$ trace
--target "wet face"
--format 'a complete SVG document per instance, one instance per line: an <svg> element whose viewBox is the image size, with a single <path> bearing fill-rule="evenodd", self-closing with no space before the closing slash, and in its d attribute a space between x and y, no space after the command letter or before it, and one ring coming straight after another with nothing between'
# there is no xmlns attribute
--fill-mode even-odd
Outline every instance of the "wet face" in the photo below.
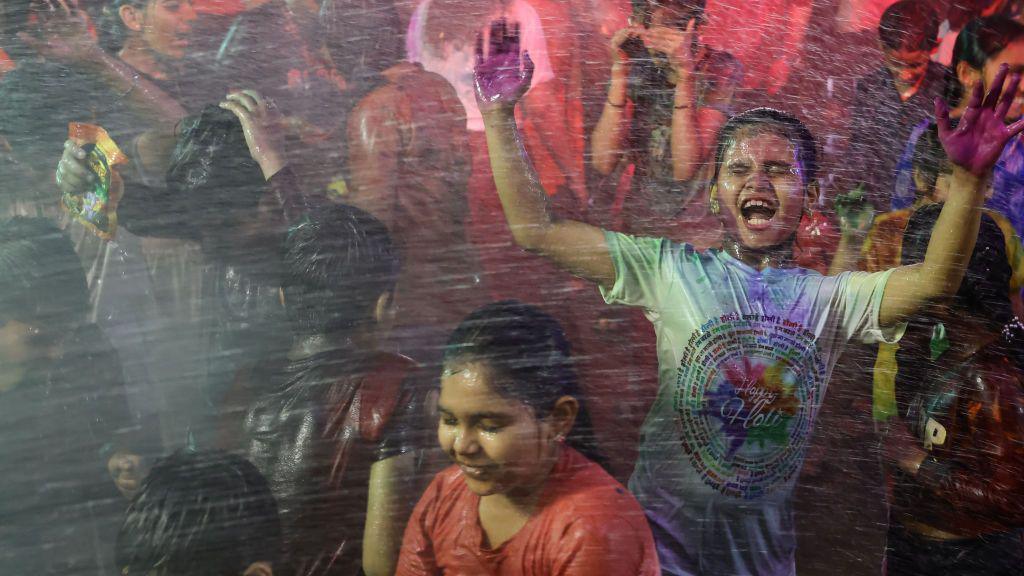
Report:
<svg viewBox="0 0 1024 576"><path fill-rule="evenodd" d="M796 146L786 138L764 126L739 130L723 155L715 193L721 208L720 218L727 234L746 248L757 250L770 249L792 239L801 219L805 198L804 177Z"/></svg>
<svg viewBox="0 0 1024 576"><path fill-rule="evenodd" d="M186 54L193 23L197 17L190 0L155 0L149 2L145 8L141 28L142 40L152 51L161 56L173 60L181 60Z"/></svg>
<svg viewBox="0 0 1024 576"><path fill-rule="evenodd" d="M469 489L481 496L498 494L529 495L542 486L558 453L555 429L549 421L537 418L531 408L520 402L502 397L490 387L496 375L483 363L468 363L446 368L442 379L439 406L440 419L438 429L438 436L441 447L460 468Z"/></svg>
<svg viewBox="0 0 1024 576"><path fill-rule="evenodd" d="M1009 73L1024 73L1024 40L1019 40L1008 45L1005 49L986 61L983 71L984 85L987 93L1001 65L1005 63L1009 68ZM1024 87L1021 88L1007 114L1007 120L1011 121L1019 119L1024 111Z"/></svg>
<svg viewBox="0 0 1024 576"><path fill-rule="evenodd" d="M921 81L926 73L931 54L928 50L912 49L889 50L885 49L883 53L884 64L896 83L903 86L915 86Z"/></svg>
<svg viewBox="0 0 1024 576"><path fill-rule="evenodd" d="M35 327L16 320L0 320L0 391L8 390L21 382L36 363L47 358L50 354L49 348L40 346L39 341L40 331Z"/></svg>
<svg viewBox="0 0 1024 576"><path fill-rule="evenodd" d="M132 499L139 490L145 475L142 457L137 454L117 452L108 461L108 472L120 493L127 499Z"/></svg>

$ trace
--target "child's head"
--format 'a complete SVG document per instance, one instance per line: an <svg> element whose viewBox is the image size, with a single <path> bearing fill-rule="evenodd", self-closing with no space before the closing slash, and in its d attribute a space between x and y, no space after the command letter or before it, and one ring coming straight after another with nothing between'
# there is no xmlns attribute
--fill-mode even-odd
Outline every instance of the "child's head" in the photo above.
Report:
<svg viewBox="0 0 1024 576"><path fill-rule="evenodd" d="M328 335L335 336L351 336L354 331L376 326L386 326L393 312L393 296L400 265L398 255L385 225L368 213L355 207L341 204L325 208L291 231L285 242L285 260L282 285L284 304L294 332L298 336Z"/></svg>
<svg viewBox="0 0 1024 576"><path fill-rule="evenodd" d="M885 65L894 79L909 85L916 85L925 75L931 55L937 45L940 20L934 9L925 0L900 0L886 9L881 18L878 29Z"/></svg>
<svg viewBox="0 0 1024 576"><path fill-rule="evenodd" d="M938 131L936 125L931 125L919 138L914 148L912 158L912 173L918 201L944 202L949 193L949 178L953 170L953 165L946 154L938 135Z"/></svg>
<svg viewBox="0 0 1024 576"><path fill-rule="evenodd" d="M84 321L90 308L89 293L80 260L67 236L51 222L45 219L16 217L0 223L0 390L13 386L35 370L43 368L59 353L60 343L67 334Z"/></svg>
<svg viewBox="0 0 1024 576"><path fill-rule="evenodd" d="M799 225L806 203L816 199L817 151L816 144L810 132L800 120L784 112L767 108L756 108L731 117L719 132L715 158L715 171L711 193L712 208L717 210L726 234L745 247L756 250L765 250L791 241Z"/></svg>
<svg viewBox="0 0 1024 576"><path fill-rule="evenodd" d="M956 81L947 92L947 100L954 102L961 100L977 83L982 82L983 89L988 90L1002 64L1008 64L1011 73L1024 70L1024 25L1006 17L994 16L975 19L968 23L958 35L955 45L951 67L956 74ZM1007 114L1007 120L1013 120L1020 118L1024 109L1024 102L1019 94Z"/></svg>
<svg viewBox="0 0 1024 576"><path fill-rule="evenodd" d="M485 305L467 317L451 336L445 356L439 405L440 417L438 435L441 446L462 469L469 488L478 494L528 494L542 486L559 452L563 440L587 453L593 440L589 419L581 407L582 399L567 340L557 320L536 308L512 300Z"/></svg>
<svg viewBox="0 0 1024 576"><path fill-rule="evenodd" d="M266 481L252 464L240 457L221 452L199 452L179 451L156 463L125 514L117 540L116 561L124 576L272 576L281 545L281 529L276 502Z"/></svg>

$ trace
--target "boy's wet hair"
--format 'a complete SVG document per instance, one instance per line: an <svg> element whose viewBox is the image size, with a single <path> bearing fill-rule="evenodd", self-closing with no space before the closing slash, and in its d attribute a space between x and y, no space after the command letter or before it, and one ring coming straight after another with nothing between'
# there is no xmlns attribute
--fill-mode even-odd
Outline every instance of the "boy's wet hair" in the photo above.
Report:
<svg viewBox="0 0 1024 576"><path fill-rule="evenodd" d="M380 296L394 290L400 266L398 254L385 225L368 213L356 207L340 204L329 206L319 211L289 233L284 248L285 259L283 283L286 311L296 333L307 335L344 333L373 320L372 315Z"/></svg>
<svg viewBox="0 0 1024 576"><path fill-rule="evenodd" d="M597 452L593 428L578 379L568 340L559 322L554 318L536 307L516 301L509 300L492 303L479 308L464 319L451 335L444 356L444 366L471 363L481 363L500 376L489 383L500 396L523 403L530 407L538 418L549 416L558 399L570 395L579 402L580 407L575 426L566 441L593 461L603 462L603 457Z"/></svg>
<svg viewBox="0 0 1024 576"><path fill-rule="evenodd" d="M887 8L881 18L878 28L879 40L885 49L894 51L901 50L918 50L931 51L938 44L938 34L940 22L939 16L929 3L923 0L900 0Z"/></svg>
<svg viewBox="0 0 1024 576"><path fill-rule="evenodd" d="M87 284L80 260L69 238L51 221L41 218L14 217L0 223L0 325L9 320L14 320L37 327L53 334L63 334L85 320L87 312L91 309Z"/></svg>
<svg viewBox="0 0 1024 576"><path fill-rule="evenodd" d="M157 462L128 508L119 531L116 547L116 562L124 576L148 576L154 571L167 576L238 576L254 562L277 563L280 557L281 529L277 505L266 480L252 464L243 458L220 451L196 452L181 450Z"/></svg>
<svg viewBox="0 0 1024 576"><path fill-rule="evenodd" d="M818 156L817 145L809 129L795 116L772 108L762 107L748 110L730 118L720 130L716 146L714 176L712 182L717 182L727 148L735 143L740 132L752 129L758 129L776 133L791 142L797 148L797 159L800 163L804 185L816 181L818 166Z"/></svg>

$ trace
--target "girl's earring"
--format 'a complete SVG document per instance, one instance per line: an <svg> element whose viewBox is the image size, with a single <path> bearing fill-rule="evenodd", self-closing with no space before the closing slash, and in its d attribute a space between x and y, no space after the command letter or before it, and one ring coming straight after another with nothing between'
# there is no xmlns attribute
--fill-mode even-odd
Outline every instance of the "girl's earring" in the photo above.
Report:
<svg viewBox="0 0 1024 576"><path fill-rule="evenodd" d="M719 201L715 198L711 198L709 202L709 207L712 214L716 215L720 214L720 205Z"/></svg>

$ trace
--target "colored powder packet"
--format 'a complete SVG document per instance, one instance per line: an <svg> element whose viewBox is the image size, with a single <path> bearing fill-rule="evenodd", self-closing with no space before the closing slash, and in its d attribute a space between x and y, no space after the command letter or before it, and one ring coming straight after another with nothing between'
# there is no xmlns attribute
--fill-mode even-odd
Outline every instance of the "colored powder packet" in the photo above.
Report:
<svg viewBox="0 0 1024 576"><path fill-rule="evenodd" d="M83 148L86 154L85 163L95 177L90 189L82 193L66 193L62 195L62 205L68 214L102 239L111 240L116 236L117 226L117 205L123 194L124 184L114 167L128 162L128 158L119 148L103 128L91 124L71 123L69 127L69 138L76 144Z"/></svg>

